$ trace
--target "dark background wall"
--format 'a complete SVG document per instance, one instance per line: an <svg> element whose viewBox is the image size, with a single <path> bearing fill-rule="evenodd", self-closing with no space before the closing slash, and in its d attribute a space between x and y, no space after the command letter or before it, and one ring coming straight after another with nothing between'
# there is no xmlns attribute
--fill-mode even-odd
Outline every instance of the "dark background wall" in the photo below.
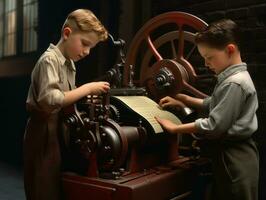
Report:
<svg viewBox="0 0 266 200"><path fill-rule="evenodd" d="M123 37L128 45L134 35L148 19L161 13L177 10L187 12L196 15L208 23L226 17L234 20L244 29L244 33L245 38L242 51L243 61L247 62L249 71L253 79L258 92L259 102L258 118L259 122L259 128L255 136L260 151L261 161L260 199L266 199L266 192L262 190L266 183L266 176L264 170L266 167L265 153L266 147L265 137L266 121L266 52L266 0L160 0L148 0L144 1L138 0L93 0L89 1L79 0L39 0L39 25L38 29L39 41L39 48L37 53L0 59L0 132L1 136L0 143L0 159L18 165L22 165L22 144L23 136L27 115L25 108L25 102L30 80L30 73L33 66L38 57L48 46L50 42L56 43L59 39L61 26L69 12L77 8L88 8L92 10L115 37ZM91 53L89 57L77 63L77 85L92 80L102 74L115 63L117 53L109 43L105 42L97 46Z"/></svg>
<svg viewBox="0 0 266 200"><path fill-rule="evenodd" d="M259 108L257 113L258 117L259 127L255 135L256 140L260 151L260 199L266 199L265 184L266 186L266 175L265 171L266 167L266 138L265 134L266 130L266 83L265 79L266 75L266 0L194 0L180 1L170 0L166 1L162 0L156 0L152 5L152 14L155 15L168 11L177 10L188 12L199 17L208 23L223 18L229 18L238 23L244 32L244 39L242 47L242 60L248 64L248 69L253 79L258 94L259 102Z"/></svg>

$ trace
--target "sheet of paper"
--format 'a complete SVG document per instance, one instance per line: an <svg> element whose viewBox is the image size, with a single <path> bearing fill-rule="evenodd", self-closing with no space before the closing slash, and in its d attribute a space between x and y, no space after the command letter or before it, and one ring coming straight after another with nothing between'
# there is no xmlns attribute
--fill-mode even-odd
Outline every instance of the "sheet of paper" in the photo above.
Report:
<svg viewBox="0 0 266 200"><path fill-rule="evenodd" d="M149 98L145 96L115 96L115 98L117 98L127 105L128 106L134 111L139 114L149 122L156 133L160 133L164 131L163 130L159 123L158 123L154 117L157 116L161 118L167 119L177 124L181 124L181 121L173 114L167 111L161 109L159 105L155 102Z"/></svg>

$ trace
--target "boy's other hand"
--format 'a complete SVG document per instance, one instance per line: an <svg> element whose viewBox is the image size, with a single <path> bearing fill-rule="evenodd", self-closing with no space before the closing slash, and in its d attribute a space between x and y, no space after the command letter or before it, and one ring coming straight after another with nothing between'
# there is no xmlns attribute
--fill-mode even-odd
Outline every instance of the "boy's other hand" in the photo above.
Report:
<svg viewBox="0 0 266 200"><path fill-rule="evenodd" d="M186 107L186 105L181 101L168 96L167 96L163 98L159 101L159 105L163 108L172 107L179 109Z"/></svg>
<svg viewBox="0 0 266 200"><path fill-rule="evenodd" d="M177 125L169 120L165 119L161 119L161 118L154 116L156 117L154 117L157 121L162 127L163 129L167 131L167 132L172 134L176 134L177 126Z"/></svg>
<svg viewBox="0 0 266 200"><path fill-rule="evenodd" d="M100 82L95 82L87 83L89 93L91 94L89 95L98 95L103 93L107 93L108 92L110 88L110 84L108 82L98 81Z"/></svg>

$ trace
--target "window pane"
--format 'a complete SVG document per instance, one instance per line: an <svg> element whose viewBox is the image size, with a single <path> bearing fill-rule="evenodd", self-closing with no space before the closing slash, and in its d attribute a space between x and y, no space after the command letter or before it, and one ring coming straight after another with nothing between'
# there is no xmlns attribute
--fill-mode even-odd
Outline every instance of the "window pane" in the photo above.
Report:
<svg viewBox="0 0 266 200"><path fill-rule="evenodd" d="M16 8L16 0L7 0L5 1L4 20L5 28L3 40L4 40L4 55L8 56L11 55L15 55L16 53L16 36L17 26L16 17L17 13Z"/></svg>
<svg viewBox="0 0 266 200"><path fill-rule="evenodd" d="M8 12L15 9L16 7L16 0L6 0L5 3L6 7L5 5L5 11Z"/></svg>
<svg viewBox="0 0 266 200"><path fill-rule="evenodd" d="M35 51L37 48L37 34L36 30L38 21L38 2L35 0L24 0L23 3L23 52L28 52Z"/></svg>
<svg viewBox="0 0 266 200"><path fill-rule="evenodd" d="M3 7L4 9L3 4L3 0L0 0L0 59L3 55L3 46L4 48L3 42L4 26L4 18L3 18L4 16Z"/></svg>
<svg viewBox="0 0 266 200"><path fill-rule="evenodd" d="M16 34L10 34L5 38L5 42L4 55L7 56L14 55L16 52L16 42L15 44L16 39L14 38L16 38Z"/></svg>
<svg viewBox="0 0 266 200"><path fill-rule="evenodd" d="M7 14L7 23L8 21L7 25L6 34L8 34L16 32L16 11L12 11L8 13Z"/></svg>

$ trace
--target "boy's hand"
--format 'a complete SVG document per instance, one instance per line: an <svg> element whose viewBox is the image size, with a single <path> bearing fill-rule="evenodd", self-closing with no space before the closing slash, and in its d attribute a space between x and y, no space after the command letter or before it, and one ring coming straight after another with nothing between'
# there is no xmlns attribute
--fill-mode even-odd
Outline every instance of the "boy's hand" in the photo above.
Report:
<svg viewBox="0 0 266 200"><path fill-rule="evenodd" d="M100 82L95 82L87 83L89 93L91 94L89 95L97 95L108 92L110 88L110 84L108 82L98 81Z"/></svg>
<svg viewBox="0 0 266 200"><path fill-rule="evenodd" d="M174 134L178 133L176 132L177 130L177 125L169 120L165 119L161 119L161 118L155 116L155 118L160 125L161 125L163 129L167 131L169 133Z"/></svg>
<svg viewBox="0 0 266 200"><path fill-rule="evenodd" d="M163 108L172 107L176 107L174 108L180 109L186 107L186 105L181 101L168 96L167 96L163 98L162 98L159 103L159 105Z"/></svg>

